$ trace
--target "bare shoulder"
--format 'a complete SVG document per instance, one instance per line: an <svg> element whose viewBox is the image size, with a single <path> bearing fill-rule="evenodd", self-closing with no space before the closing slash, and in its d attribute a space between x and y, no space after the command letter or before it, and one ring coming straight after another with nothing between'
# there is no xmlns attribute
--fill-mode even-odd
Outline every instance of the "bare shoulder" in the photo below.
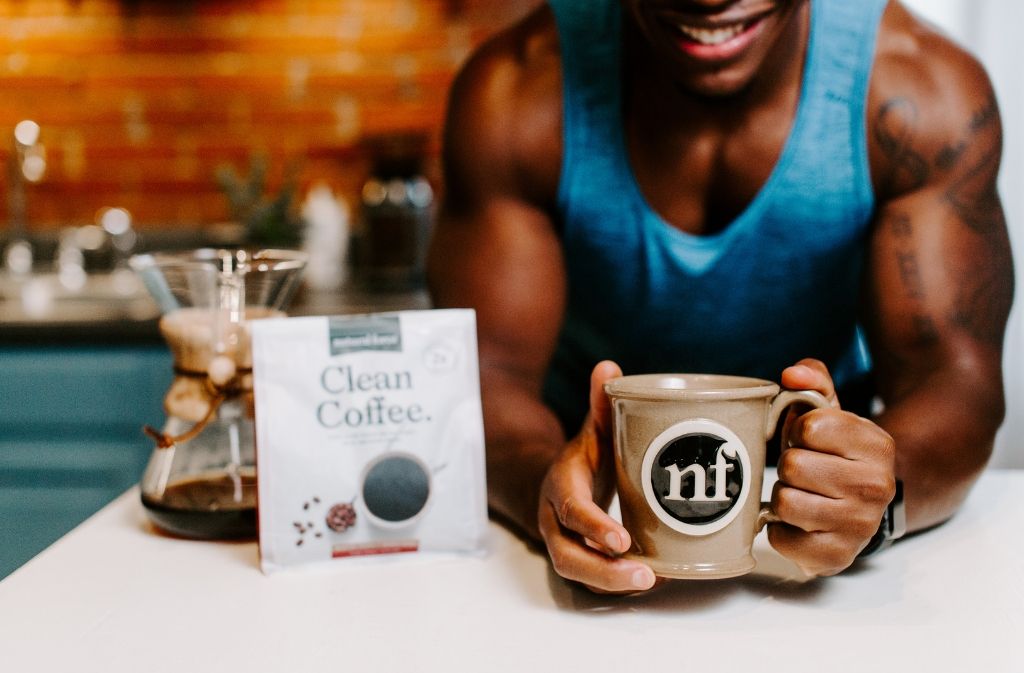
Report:
<svg viewBox="0 0 1024 673"><path fill-rule="evenodd" d="M544 4L518 23L487 41L470 58L460 71L452 87L445 129L445 166L449 187L459 198L470 198L474 192L501 193L523 197L542 203L554 198L560 167L561 143L561 68L556 26L551 10Z"/></svg>
<svg viewBox="0 0 1024 673"><path fill-rule="evenodd" d="M868 102L869 145L876 187L882 197L894 197L954 178L960 168L984 161L997 167L1001 151L1002 131L995 95L989 78L982 65L970 54L936 29L910 12L897 0L890 0L882 20Z"/></svg>

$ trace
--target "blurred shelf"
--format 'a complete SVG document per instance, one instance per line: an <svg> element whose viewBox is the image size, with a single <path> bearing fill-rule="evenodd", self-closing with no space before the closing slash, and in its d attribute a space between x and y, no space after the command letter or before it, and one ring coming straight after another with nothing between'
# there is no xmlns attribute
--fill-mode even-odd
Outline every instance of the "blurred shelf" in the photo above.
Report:
<svg viewBox="0 0 1024 673"><path fill-rule="evenodd" d="M26 312L19 301L0 298L0 344L26 345L162 343L158 328L158 309L147 295L133 294L103 298L95 294L72 297L55 296L50 310L32 315ZM430 308L429 295L425 289L387 292L345 287L333 292L320 292L302 288L288 311L293 316L337 315Z"/></svg>

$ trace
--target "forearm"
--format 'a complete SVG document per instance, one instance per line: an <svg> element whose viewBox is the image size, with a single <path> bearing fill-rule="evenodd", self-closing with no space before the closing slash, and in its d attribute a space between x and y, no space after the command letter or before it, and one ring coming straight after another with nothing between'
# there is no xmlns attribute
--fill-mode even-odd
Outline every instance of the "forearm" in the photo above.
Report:
<svg viewBox="0 0 1024 673"><path fill-rule="evenodd" d="M539 539L537 524L537 508L541 484L548 469L555 457L565 447L565 438L560 425L552 411L534 394L521 386L496 376L484 375L483 403L487 453L487 472L489 505L493 513L531 538Z"/></svg>
<svg viewBox="0 0 1024 673"><path fill-rule="evenodd" d="M874 420L896 440L896 475L903 481L908 530L921 530L941 523L953 516L968 494L990 457L995 435L1003 416L1003 401L999 376L988 378L955 370L933 373L895 402L887 405L885 411Z"/></svg>

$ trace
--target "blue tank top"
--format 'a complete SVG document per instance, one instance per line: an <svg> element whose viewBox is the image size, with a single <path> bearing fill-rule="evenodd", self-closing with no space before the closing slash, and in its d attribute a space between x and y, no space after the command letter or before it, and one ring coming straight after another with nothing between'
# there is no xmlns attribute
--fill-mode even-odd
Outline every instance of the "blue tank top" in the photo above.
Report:
<svg viewBox="0 0 1024 673"><path fill-rule="evenodd" d="M875 204L867 152L865 123L867 93L879 22L886 0L812 0L810 33L798 106L789 136L769 178L744 212L714 235L689 235L666 222L646 203L629 164L622 113L621 50L622 9L618 0L549 0L558 24L563 74L563 157L558 199L558 222L568 278L568 308L545 383L545 399L559 416L567 432L574 433L587 412L589 372L600 359L615 359L627 374L665 371L734 374L777 380L784 368L808 356L826 362L838 386L864 378L871 362L858 328L857 311L869 227Z"/></svg>

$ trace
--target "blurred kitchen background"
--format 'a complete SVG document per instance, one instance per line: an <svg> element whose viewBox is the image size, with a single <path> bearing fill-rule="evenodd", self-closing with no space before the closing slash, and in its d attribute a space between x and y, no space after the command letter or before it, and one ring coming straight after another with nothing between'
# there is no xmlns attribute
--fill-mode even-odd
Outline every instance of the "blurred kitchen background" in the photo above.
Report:
<svg viewBox="0 0 1024 673"><path fill-rule="evenodd" d="M18 122L30 118L39 124L46 151L46 172L30 189L25 215L30 230L41 233L76 224L90 224L101 207L125 207L139 228L198 227L231 218L217 174L225 165L246 173L256 157L267 164L267 189L271 194L292 180L301 190L320 180L351 200L357 196L372 159L364 141L399 134L426 137L421 148L432 172L447 88L457 67L476 43L534 3L520 0L192 0L152 2L124 0L20 0L0 2L0 126L8 138ZM11 143L3 142L0 156L8 157Z"/></svg>
<svg viewBox="0 0 1024 673"><path fill-rule="evenodd" d="M313 255L293 312L325 314L428 306L422 286L422 260L439 189L439 135L450 80L473 47L537 3L527 0L0 0L0 252L0 578L138 480L153 446L140 427L163 422L162 398L171 380L171 359L156 330L157 309L124 261L138 251L250 243L272 246L306 246Z"/></svg>
<svg viewBox="0 0 1024 673"><path fill-rule="evenodd" d="M265 245L306 246L314 254L294 312L313 314L427 306L422 284L422 258L439 192L439 134L448 88L458 67L476 44L537 4L540 0L0 0L0 301L0 578L138 480L153 445L140 433L141 424L163 422L162 397L171 379L170 357L156 330L156 309L124 262L138 251L254 242ZM1014 58L1017 29L1024 24L1024 4L999 0L907 0L910 5L980 56L995 79L1007 131L1002 191L1018 253L1024 212L1024 85ZM993 465L1024 467L1024 455L1007 439L1024 435L1024 331L1017 308L1007 337L1006 376L1009 412Z"/></svg>
<svg viewBox="0 0 1024 673"><path fill-rule="evenodd" d="M311 189L317 188L311 207L331 218L325 196L340 200L342 221L317 225L348 227L358 239L363 223L357 212L369 177L425 178L399 194L371 185L366 197L379 203L424 205L432 200L425 185L437 186L438 133L450 80L474 44L536 3L523 0L184 0L179 2L130 0L23 0L0 2L0 157L5 161L7 189L0 194L10 226L0 229L0 241L26 237L37 266L57 259L61 243L89 254L98 247L131 250L207 240L229 242L240 237L271 245L295 245L302 236L300 216ZM28 248L16 249L6 265L17 270L28 264ZM74 236L70 228L105 224L106 233L123 239L106 241L94 228ZM375 262L356 242L355 262Z"/></svg>

